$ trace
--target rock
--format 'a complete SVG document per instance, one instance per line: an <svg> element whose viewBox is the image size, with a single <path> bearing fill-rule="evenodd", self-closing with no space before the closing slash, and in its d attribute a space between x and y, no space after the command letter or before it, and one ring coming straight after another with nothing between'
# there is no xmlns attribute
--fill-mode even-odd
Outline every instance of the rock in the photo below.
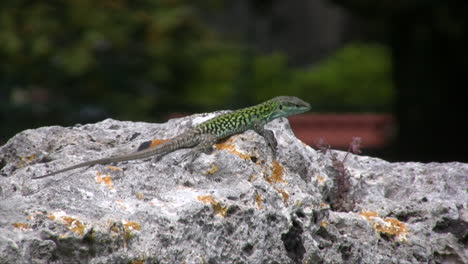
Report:
<svg viewBox="0 0 468 264"><path fill-rule="evenodd" d="M351 154L342 162L346 153L335 151L316 151L295 138L286 119L277 119L266 126L276 134L279 148L276 162L271 160L271 153L262 137L251 131L230 138L216 145L212 154L203 154L191 164L180 162L181 156L189 150L180 150L163 157L117 163L110 166L98 165L74 170L39 180L31 180L31 176L38 176L82 161L135 151L141 143L149 140L170 138L191 126L211 118L215 114L204 114L171 120L164 124L154 124L108 120L95 124L79 125L67 128L55 126L23 131L0 148L0 263L467 263L468 223L468 165L460 163L390 163L379 159Z"/></svg>

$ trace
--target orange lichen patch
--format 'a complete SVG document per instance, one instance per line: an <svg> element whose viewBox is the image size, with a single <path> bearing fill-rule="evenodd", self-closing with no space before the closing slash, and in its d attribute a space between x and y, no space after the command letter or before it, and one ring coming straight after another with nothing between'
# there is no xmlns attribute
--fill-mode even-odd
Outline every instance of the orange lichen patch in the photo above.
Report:
<svg viewBox="0 0 468 264"><path fill-rule="evenodd" d="M276 161L273 161L272 175L265 177L265 179L268 183L272 184L276 183L283 182L287 183L287 181L283 179L284 171L283 167Z"/></svg>
<svg viewBox="0 0 468 264"><path fill-rule="evenodd" d="M324 202L320 203L319 207L321 208L319 209L329 209L330 207L330 205L326 203L322 203Z"/></svg>
<svg viewBox="0 0 468 264"><path fill-rule="evenodd" d="M262 207L263 200L262 196L259 194L257 194L255 198L258 209L262 209L263 205Z"/></svg>
<svg viewBox="0 0 468 264"><path fill-rule="evenodd" d="M252 174L249 179L249 180L247 181L252 182L256 179L257 175L253 174Z"/></svg>
<svg viewBox="0 0 468 264"><path fill-rule="evenodd" d="M109 189L114 189L113 185L112 178L111 176L107 174L103 174L100 172L98 172L96 178L95 177L96 182L102 184L106 185Z"/></svg>
<svg viewBox="0 0 468 264"><path fill-rule="evenodd" d="M325 228L328 227L329 223L327 221L323 220L322 222L321 220L320 226Z"/></svg>
<svg viewBox="0 0 468 264"><path fill-rule="evenodd" d="M31 229L31 226L28 224L24 223L20 223L16 222L17 223L12 223L12 226L15 228L22 230L26 230Z"/></svg>
<svg viewBox="0 0 468 264"><path fill-rule="evenodd" d="M241 153L242 152L237 151L233 143L233 142L236 137L234 136L232 137L231 137L225 141L217 144L215 144L215 148L219 150L226 150L238 156L243 159L248 160L250 160L250 155Z"/></svg>
<svg viewBox="0 0 468 264"><path fill-rule="evenodd" d="M146 263L144 259L136 259L138 260L133 260L129 263L132 264L142 264Z"/></svg>
<svg viewBox="0 0 468 264"><path fill-rule="evenodd" d="M47 217L51 220L55 220L56 218L57 217L53 214L51 214Z"/></svg>
<svg viewBox="0 0 468 264"><path fill-rule="evenodd" d="M132 221L123 221L123 225L126 231L126 232L130 232L135 230L138 231L142 228L141 227L139 223Z"/></svg>
<svg viewBox="0 0 468 264"><path fill-rule="evenodd" d="M406 242L407 238L408 232L406 225L402 222L394 218L386 217L388 218L382 219L376 212L370 211L364 211L359 214L364 217L371 225L377 232L382 233L388 236L393 237L398 241L402 242Z"/></svg>
<svg viewBox="0 0 468 264"><path fill-rule="evenodd" d="M19 167L21 167L27 164L28 164L36 158L36 156L37 155L33 154L29 156L24 156L20 157L21 159L18 164Z"/></svg>
<svg viewBox="0 0 468 264"><path fill-rule="evenodd" d="M202 202L206 204L211 204L215 202L214 198L210 195L205 195L207 196L197 196L197 199Z"/></svg>
<svg viewBox="0 0 468 264"><path fill-rule="evenodd" d="M198 196L197 199L202 202L206 204L211 204L212 207L214 212L213 213L214 215L219 214L223 217L225 217L227 213L227 207L221 205L221 203L217 201L210 195L205 195L207 196Z"/></svg>
<svg viewBox="0 0 468 264"><path fill-rule="evenodd" d="M218 171L219 171L219 168L213 163L210 168L211 169L209 169L205 172L202 174L207 175L212 175Z"/></svg>
<svg viewBox="0 0 468 264"><path fill-rule="evenodd" d="M286 204L288 203L289 195L286 191L275 187L272 187L283 196L284 203Z"/></svg>
<svg viewBox="0 0 468 264"><path fill-rule="evenodd" d="M138 200L142 200L143 198L143 194L141 192L137 192L136 195Z"/></svg>
<svg viewBox="0 0 468 264"><path fill-rule="evenodd" d="M108 220L109 226L109 231L110 231L123 238L124 242L124 247L127 247L128 244L127 244L129 240L133 237L132 231L139 231L141 228L140 224L136 222L123 220L119 221L115 221L111 220L109 222Z"/></svg>
<svg viewBox="0 0 468 264"><path fill-rule="evenodd" d="M112 170L113 171L123 171L123 169L115 166L107 165L109 166L105 166L108 168Z"/></svg>
<svg viewBox="0 0 468 264"><path fill-rule="evenodd" d="M327 180L326 179L325 177L321 175L317 175L316 178L319 183L323 183Z"/></svg>
<svg viewBox="0 0 468 264"><path fill-rule="evenodd" d="M368 220L372 218L373 217L379 217L378 213L374 211L364 211L359 214Z"/></svg>
<svg viewBox="0 0 468 264"><path fill-rule="evenodd" d="M62 216L61 218L65 223L66 226L72 231L80 235L84 235L84 231L86 227L82 222L72 217L68 216Z"/></svg>

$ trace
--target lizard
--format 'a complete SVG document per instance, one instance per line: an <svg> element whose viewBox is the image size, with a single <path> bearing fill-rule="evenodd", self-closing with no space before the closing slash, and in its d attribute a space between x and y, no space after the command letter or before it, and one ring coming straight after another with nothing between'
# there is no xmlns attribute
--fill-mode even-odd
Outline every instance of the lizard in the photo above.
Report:
<svg viewBox="0 0 468 264"><path fill-rule="evenodd" d="M290 96L278 96L262 103L217 116L191 128L169 140L162 143L153 148L141 149L141 147L136 152L128 154L114 156L82 162L44 175L31 177L34 179L38 179L47 177L79 168L100 164L106 164L132 160L143 159L158 155L160 157L180 149L189 148L193 148L189 152L182 156L182 161L191 158L191 162L202 153L210 153L215 143L232 135L241 133L248 130L253 130L263 137L269 147L272 151L274 160L276 158L277 146L277 142L272 131L264 128L264 125L277 118L284 117L306 112L310 110L310 104L296 97Z"/></svg>

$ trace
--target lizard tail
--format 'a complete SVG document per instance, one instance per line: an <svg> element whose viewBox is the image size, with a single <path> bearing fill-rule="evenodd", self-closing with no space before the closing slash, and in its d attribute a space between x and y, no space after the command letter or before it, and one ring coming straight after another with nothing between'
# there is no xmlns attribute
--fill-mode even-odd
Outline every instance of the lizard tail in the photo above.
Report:
<svg viewBox="0 0 468 264"><path fill-rule="evenodd" d="M38 179L47 177L51 176L67 171L83 167L99 164L105 164L113 162L109 160L112 158L104 158L102 159L94 160L80 163L69 167L43 175L39 176L32 177L32 179Z"/></svg>
<svg viewBox="0 0 468 264"><path fill-rule="evenodd" d="M189 133L184 133L153 148L147 149L124 155L105 158L83 162L66 168L43 175L39 176L32 177L32 179L39 179L55 175L60 173L79 168L99 164L107 164L117 162L148 158L149 157L157 155L164 155L174 151L178 149L192 147L198 144L197 138L195 132Z"/></svg>

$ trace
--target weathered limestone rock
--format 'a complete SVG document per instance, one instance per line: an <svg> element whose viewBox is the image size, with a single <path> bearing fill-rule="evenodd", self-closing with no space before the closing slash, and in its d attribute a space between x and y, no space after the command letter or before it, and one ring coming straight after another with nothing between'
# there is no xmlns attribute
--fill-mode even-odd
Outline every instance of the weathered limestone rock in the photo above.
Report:
<svg viewBox="0 0 468 264"><path fill-rule="evenodd" d="M108 120L98 123L65 128L56 126L23 131L0 148L0 263L468 263L468 165L460 163L437 164L393 163L370 157L350 155L343 164L346 171L340 171L332 162L332 153L341 161L346 153L331 151L324 153L314 150L295 138L286 119L278 119L267 126L275 132L279 147L277 161L272 161L270 151L261 137L252 131L234 136L216 146L212 154L203 154L191 164L178 161L187 150L179 150L160 159L138 160L118 163L111 166L96 165L37 180L30 178L83 161L135 151L140 143L149 140L170 138L215 115L207 114L171 120L164 124L154 124ZM337 188L339 176L348 183Z"/></svg>

